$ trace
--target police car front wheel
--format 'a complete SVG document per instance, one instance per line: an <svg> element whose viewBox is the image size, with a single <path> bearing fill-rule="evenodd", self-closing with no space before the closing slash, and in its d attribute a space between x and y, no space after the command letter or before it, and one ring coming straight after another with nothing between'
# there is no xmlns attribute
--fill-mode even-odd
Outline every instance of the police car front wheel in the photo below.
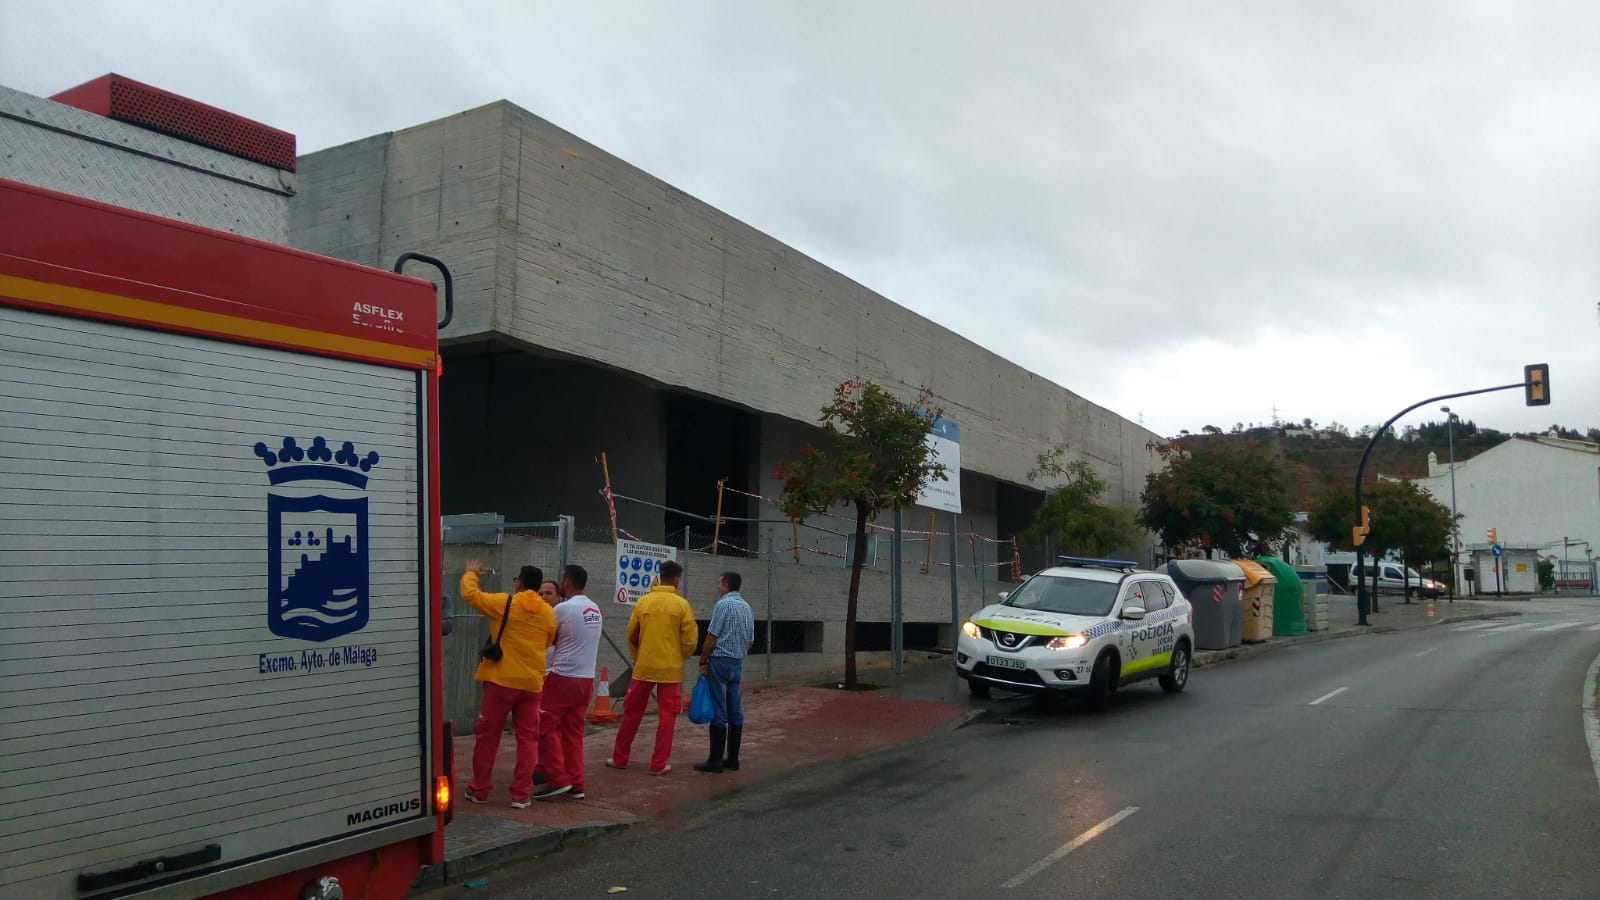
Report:
<svg viewBox="0 0 1600 900"><path fill-rule="evenodd" d="M1117 675L1117 663L1110 652L1100 654L1095 663L1091 675L1086 699L1090 708L1095 711L1106 711Z"/></svg>
<svg viewBox="0 0 1600 900"><path fill-rule="evenodd" d="M1170 668L1167 674L1159 676L1158 680L1160 685L1165 692L1172 694L1181 692L1186 685L1191 663L1191 656L1189 646L1186 641L1178 641L1172 652Z"/></svg>

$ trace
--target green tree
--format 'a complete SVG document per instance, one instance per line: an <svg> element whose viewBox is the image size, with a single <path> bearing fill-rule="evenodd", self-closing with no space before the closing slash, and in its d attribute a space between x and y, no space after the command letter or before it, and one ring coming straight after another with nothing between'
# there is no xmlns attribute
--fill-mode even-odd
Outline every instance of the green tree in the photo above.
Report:
<svg viewBox="0 0 1600 900"><path fill-rule="evenodd" d="M1448 542L1451 534L1451 514L1449 509L1436 501L1413 482L1384 480L1373 486L1373 518L1382 522L1381 526L1374 524L1374 529L1388 548L1401 554L1402 566L1420 568L1429 563L1449 558ZM1410 603L1411 587L1408 579L1404 597L1405 602Z"/></svg>
<svg viewBox="0 0 1600 900"><path fill-rule="evenodd" d="M1356 549L1352 541L1352 528L1357 525L1353 489L1350 485L1330 487L1317 497L1310 505L1308 512L1307 531L1314 539L1327 544L1336 551L1350 552Z"/></svg>
<svg viewBox="0 0 1600 900"><path fill-rule="evenodd" d="M1547 559L1540 559L1536 565L1536 569L1540 591L1552 591L1555 586L1555 562Z"/></svg>
<svg viewBox="0 0 1600 900"><path fill-rule="evenodd" d="M1217 548L1233 557L1252 557L1269 552L1280 543L1294 516L1291 490L1282 462L1267 449L1250 441L1228 442L1203 441L1188 445L1170 444L1153 447L1166 463L1161 470L1147 476L1137 523L1160 536L1169 549L1191 546L1206 550Z"/></svg>
<svg viewBox="0 0 1600 900"><path fill-rule="evenodd" d="M1381 479L1363 490L1363 503L1368 506L1370 531L1360 549L1376 562L1394 553L1400 554L1402 567L1420 567L1449 557L1448 542L1451 531L1450 511L1413 483ZM1341 551L1354 551L1352 527L1357 523L1352 486L1337 486L1320 495L1310 511L1308 527L1312 536ZM1377 566L1368 569L1372 582L1369 595L1377 612ZM1408 581L1404 596L1405 602L1410 603L1411 589Z"/></svg>
<svg viewBox="0 0 1600 900"><path fill-rule="evenodd" d="M1133 545L1137 537L1131 515L1124 509L1107 506L1102 500L1107 485L1085 458L1066 459L1067 445L1059 444L1036 456L1036 466L1026 474L1030 482L1044 481L1052 484L1024 536L1031 541L1051 541L1059 548L1081 556L1103 557Z"/></svg>
<svg viewBox="0 0 1600 900"><path fill-rule="evenodd" d="M1310 507L1308 521L1308 529L1313 537L1327 543L1337 551L1352 552L1358 549L1353 542L1353 527L1358 524L1353 485L1340 485L1329 488ZM1363 502L1372 512L1369 517L1371 529L1359 548L1371 562L1384 558L1393 548L1388 542L1392 536L1379 525L1372 495L1378 485L1364 487ZM1378 611L1376 567L1369 563L1367 572L1371 574L1372 584L1369 594L1373 611Z"/></svg>
<svg viewBox="0 0 1600 900"><path fill-rule="evenodd" d="M829 437L828 448L803 447L801 458L778 468L774 475L783 481L782 501L787 515L797 521L839 505L851 506L855 514L854 550L848 594L845 630L845 686L850 689L858 687L856 664L856 627L861 571L866 555L868 523L880 510L909 507L927 482L944 477L946 471L925 440L930 426L943 412L931 404L931 392L924 386L909 405L872 381L845 380L835 390L831 401L821 409L820 424Z"/></svg>

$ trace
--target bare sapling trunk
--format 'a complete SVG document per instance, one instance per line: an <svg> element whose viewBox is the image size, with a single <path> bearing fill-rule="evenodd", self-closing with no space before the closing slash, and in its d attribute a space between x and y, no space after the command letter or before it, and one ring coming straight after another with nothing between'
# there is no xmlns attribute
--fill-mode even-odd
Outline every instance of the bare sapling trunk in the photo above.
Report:
<svg viewBox="0 0 1600 900"><path fill-rule="evenodd" d="M858 601L862 567L865 559L867 543L866 534L868 512L866 506L858 503L854 541L854 549L848 595L845 629L845 677L844 682L846 689L854 690L858 687L856 657L856 629Z"/></svg>

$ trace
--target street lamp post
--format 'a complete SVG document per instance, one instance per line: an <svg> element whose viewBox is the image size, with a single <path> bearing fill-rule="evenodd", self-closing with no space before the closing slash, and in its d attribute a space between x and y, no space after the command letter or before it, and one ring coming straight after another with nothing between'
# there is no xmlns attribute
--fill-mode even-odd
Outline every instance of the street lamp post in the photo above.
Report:
<svg viewBox="0 0 1600 900"><path fill-rule="evenodd" d="M1451 511L1452 515L1451 542L1452 581L1450 594L1451 602L1453 602L1459 578L1459 530L1458 525L1455 471L1453 447L1453 423L1457 417L1448 406L1442 406L1440 410L1447 414L1447 429L1449 449L1449 467L1451 483Z"/></svg>
<svg viewBox="0 0 1600 900"><path fill-rule="evenodd" d="M1520 388L1532 392L1533 382L1529 373L1538 367L1529 367L1525 372L1525 381L1481 389L1456 392L1427 398L1411 404L1392 416L1379 427L1369 440L1358 462L1354 482L1354 511L1356 521L1364 523L1355 527L1352 532L1356 549L1355 571L1363 571L1365 550L1362 545L1366 534L1361 499L1364 470L1371 452L1377 441L1399 418L1420 407L1438 401ZM1366 578L1360 578L1357 587L1357 625L1369 626L1368 615L1372 608L1366 586ZM1542 405L1548 402L1548 393L1540 393L1537 403L1530 398L1530 405ZM1547 381L1541 381L1537 383L1542 390L1547 390Z"/></svg>

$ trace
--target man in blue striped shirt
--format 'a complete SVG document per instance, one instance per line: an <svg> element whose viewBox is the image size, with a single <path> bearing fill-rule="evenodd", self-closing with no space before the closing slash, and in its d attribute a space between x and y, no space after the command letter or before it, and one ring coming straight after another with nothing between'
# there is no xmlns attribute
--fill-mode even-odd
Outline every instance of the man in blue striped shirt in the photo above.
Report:
<svg viewBox="0 0 1600 900"><path fill-rule="evenodd" d="M742 661L754 645L754 613L739 592L743 580L737 572L721 573L718 580L719 599L715 605L703 644L699 667L700 677L707 679L713 704L713 716L710 726L710 754L707 761L693 766L699 771L717 773L740 768L739 756L743 722L741 703Z"/></svg>

